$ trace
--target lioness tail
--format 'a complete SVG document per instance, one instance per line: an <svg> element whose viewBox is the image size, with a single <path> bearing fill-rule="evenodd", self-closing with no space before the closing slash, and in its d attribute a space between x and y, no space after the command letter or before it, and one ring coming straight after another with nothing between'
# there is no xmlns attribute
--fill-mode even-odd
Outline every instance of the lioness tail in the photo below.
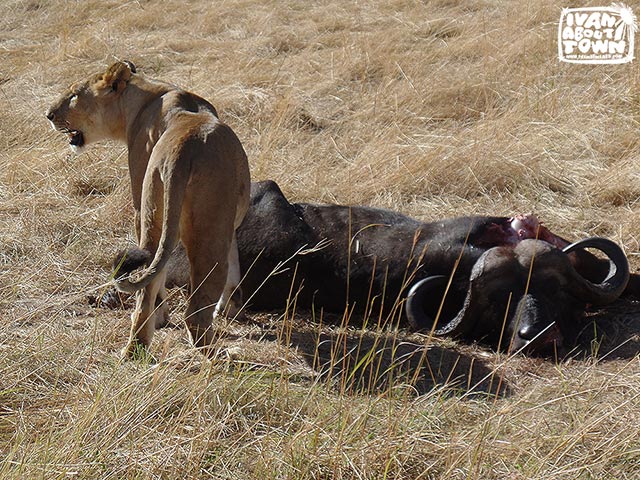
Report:
<svg viewBox="0 0 640 480"><path fill-rule="evenodd" d="M153 257L150 252L138 248L129 264L139 266L146 264L147 268L142 272L140 278L134 280L127 276L116 279L116 287L123 292L133 293L149 285L165 267L179 239L179 225L184 195L189 178L188 173L181 174L177 171L178 167L176 162L170 162L171 168L167 168L166 179L164 186L164 211L161 237L156 251Z"/></svg>
<svg viewBox="0 0 640 480"><path fill-rule="evenodd" d="M135 247L118 252L112 263L113 275L117 287L123 291L120 286L126 279L131 272L143 266L148 266L153 257L149 251Z"/></svg>

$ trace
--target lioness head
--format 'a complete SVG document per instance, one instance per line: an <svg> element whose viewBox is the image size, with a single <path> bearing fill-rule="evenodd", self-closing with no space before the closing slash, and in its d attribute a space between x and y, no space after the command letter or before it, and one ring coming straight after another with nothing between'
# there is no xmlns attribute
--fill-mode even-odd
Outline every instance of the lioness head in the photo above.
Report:
<svg viewBox="0 0 640 480"><path fill-rule="evenodd" d="M124 121L119 100L129 81L136 72L135 66L130 62L124 61L112 64L105 72L92 75L86 80L77 82L71 85L58 101L53 104L46 114L54 129L68 135L70 145L73 151L77 151L87 144L104 139L115 139L122 138L124 134Z"/></svg>

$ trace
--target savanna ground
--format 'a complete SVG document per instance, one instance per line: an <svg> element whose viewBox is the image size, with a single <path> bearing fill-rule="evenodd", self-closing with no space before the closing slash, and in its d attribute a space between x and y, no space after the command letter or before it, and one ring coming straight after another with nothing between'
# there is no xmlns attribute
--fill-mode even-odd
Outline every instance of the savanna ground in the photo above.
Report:
<svg viewBox="0 0 640 480"><path fill-rule="evenodd" d="M158 364L120 362L118 354L128 335L128 312L91 308L86 297L106 289L112 253L134 239L124 146L105 144L74 158L63 136L51 131L43 113L64 87L118 58L132 60L144 74L174 82L209 99L241 138L248 153L254 180L274 178L292 200L374 205L399 210L423 220L455 215L536 212L551 230L571 239L603 234L623 244L635 271L640 240L638 104L639 62L618 66L569 65L557 62L556 30L561 8L576 2L410 1L130 1L5 0L0 5L0 320L0 479L288 478L361 479L397 478L512 479L637 478L640 455L640 306L621 301L605 315L593 314L608 335L567 359L533 359L492 353L481 347L431 341L403 330L311 325L305 312L250 314L248 321L220 324L219 355L207 362L191 349L184 329L162 330L152 345ZM171 300L175 320L182 314L186 297L177 290Z"/></svg>

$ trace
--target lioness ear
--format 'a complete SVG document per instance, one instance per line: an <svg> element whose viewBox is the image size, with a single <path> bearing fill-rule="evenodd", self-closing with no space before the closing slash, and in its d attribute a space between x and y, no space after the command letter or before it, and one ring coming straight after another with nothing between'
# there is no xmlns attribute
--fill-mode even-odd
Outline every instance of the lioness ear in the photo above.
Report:
<svg viewBox="0 0 640 480"><path fill-rule="evenodd" d="M135 66L130 62L116 62L109 67L96 84L96 88L106 93L110 91L120 93L123 91L135 70Z"/></svg>
<svg viewBox="0 0 640 480"><path fill-rule="evenodd" d="M127 64L129 67L132 74L133 74L137 73L136 66L131 61L127 60L123 60L123 63Z"/></svg>

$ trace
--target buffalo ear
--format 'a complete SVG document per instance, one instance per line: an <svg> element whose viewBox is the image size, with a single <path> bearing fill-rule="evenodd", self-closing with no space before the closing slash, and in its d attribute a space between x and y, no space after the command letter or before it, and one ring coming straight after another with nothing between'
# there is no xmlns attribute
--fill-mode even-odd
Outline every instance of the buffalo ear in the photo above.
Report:
<svg viewBox="0 0 640 480"><path fill-rule="evenodd" d="M95 89L104 93L114 92L119 94L125 89L133 73L135 73L135 67L131 62L125 61L119 61L109 66L105 72L97 78L98 80L95 85Z"/></svg>

